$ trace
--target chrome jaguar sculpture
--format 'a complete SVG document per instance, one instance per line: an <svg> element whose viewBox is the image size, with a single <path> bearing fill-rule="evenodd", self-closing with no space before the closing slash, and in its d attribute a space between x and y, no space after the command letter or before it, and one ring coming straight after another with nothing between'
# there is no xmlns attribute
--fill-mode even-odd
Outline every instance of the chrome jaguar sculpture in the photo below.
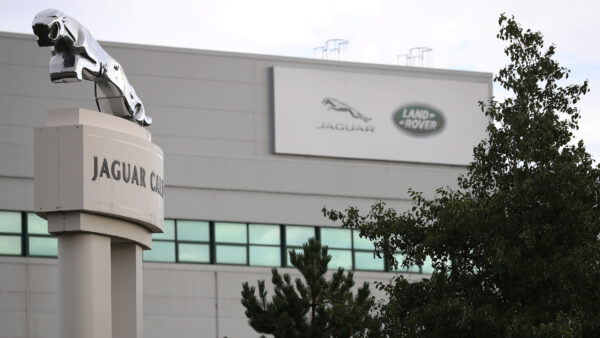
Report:
<svg viewBox="0 0 600 338"><path fill-rule="evenodd" d="M339 100L331 97L327 97L322 99L322 104L328 108L328 110L332 110L344 112L348 112L352 117L363 120L366 123L373 119L363 114L354 108Z"/></svg>
<svg viewBox="0 0 600 338"><path fill-rule="evenodd" d="M121 65L107 53L93 37L88 30L73 18L56 9L47 9L37 14L33 20L32 27L40 47L50 47L51 51L50 66L50 77L52 82L59 83L79 82L84 79L95 82L94 86L97 107L102 112L109 113L135 122L143 126L148 126L152 123L152 119L146 115L142 102L127 79Z"/></svg>

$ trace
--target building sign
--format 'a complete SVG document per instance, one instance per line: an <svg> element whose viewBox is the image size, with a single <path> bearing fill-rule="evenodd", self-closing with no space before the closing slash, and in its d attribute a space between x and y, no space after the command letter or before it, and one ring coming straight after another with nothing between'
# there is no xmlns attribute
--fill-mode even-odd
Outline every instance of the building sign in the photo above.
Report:
<svg viewBox="0 0 600 338"><path fill-rule="evenodd" d="M440 111L422 104L420 105L407 105L398 109L394 115L394 120L399 128L413 134L421 134L421 135L434 133L442 130L445 122L443 115Z"/></svg>
<svg viewBox="0 0 600 338"><path fill-rule="evenodd" d="M67 109L48 112L48 121L58 121L56 125L36 129L34 134L35 144L35 164L45 164L35 166L35 211L42 215L55 212L84 212L103 215L125 220L144 226L152 232L162 232L164 220L164 156L162 150L150 141L150 132L129 121L111 115L80 109Z"/></svg>
<svg viewBox="0 0 600 338"><path fill-rule="evenodd" d="M487 100L491 95L491 74L458 72L427 72L423 70L405 75L384 75L327 71L308 69L274 67L275 153L366 159L461 165L467 165L471 160L473 147L484 138L487 120L478 106L478 101Z"/></svg>
<svg viewBox="0 0 600 338"><path fill-rule="evenodd" d="M116 181L121 181L125 184L134 184L142 188L150 188L151 191L163 197L164 184L161 176L153 171L148 175L148 182L146 173L150 172L143 167L134 164L132 167L131 163L123 162L116 160L109 161L106 158L99 160L97 156L93 156L93 176L90 180L94 181L98 178L103 178Z"/></svg>

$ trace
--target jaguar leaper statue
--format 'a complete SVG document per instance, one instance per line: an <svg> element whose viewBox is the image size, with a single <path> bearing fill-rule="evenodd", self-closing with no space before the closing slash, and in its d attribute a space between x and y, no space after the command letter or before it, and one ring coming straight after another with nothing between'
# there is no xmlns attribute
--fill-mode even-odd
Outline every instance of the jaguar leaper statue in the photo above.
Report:
<svg viewBox="0 0 600 338"><path fill-rule="evenodd" d="M107 53L93 37L88 30L73 18L56 9L48 9L39 13L34 17L32 25L33 31L37 38L37 42L40 47L50 47L51 51L50 66L50 77L52 82L61 83L78 82L84 80L94 81L97 108L102 112L109 113L135 122L143 126L149 126L153 120L147 116L142 102L127 79L121 65Z"/></svg>

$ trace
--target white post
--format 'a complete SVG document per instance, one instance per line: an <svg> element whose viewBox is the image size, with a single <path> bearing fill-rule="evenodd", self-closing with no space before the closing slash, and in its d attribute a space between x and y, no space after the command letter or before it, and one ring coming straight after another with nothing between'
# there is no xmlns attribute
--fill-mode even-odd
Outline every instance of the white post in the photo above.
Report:
<svg viewBox="0 0 600 338"><path fill-rule="evenodd" d="M120 243L112 245L112 334L112 338L143 338L143 291L142 248L138 244L130 243Z"/></svg>
<svg viewBox="0 0 600 338"><path fill-rule="evenodd" d="M110 237L89 233L65 233L58 236L58 265L60 285L60 304L61 312L60 327L62 338L101 338L112 337L111 317L111 252Z"/></svg>

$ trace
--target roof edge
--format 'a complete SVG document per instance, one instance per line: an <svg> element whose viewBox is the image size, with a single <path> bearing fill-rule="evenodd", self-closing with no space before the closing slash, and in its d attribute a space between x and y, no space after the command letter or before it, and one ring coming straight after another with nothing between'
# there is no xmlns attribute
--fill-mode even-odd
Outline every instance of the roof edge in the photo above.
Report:
<svg viewBox="0 0 600 338"><path fill-rule="evenodd" d="M423 74L431 74L453 76L464 76L472 78L477 78L483 81L491 82L493 75L491 72L484 72L461 70L404 66L400 66L387 64L367 63L347 61L337 61L316 59L299 57L249 53L198 49L168 46L148 45L100 40L102 45L114 48L126 48L130 49L154 51L198 55L205 55L236 58L279 61L319 65L360 68L374 70L411 72ZM0 37L4 38L35 41L35 36L32 34L12 32L0 31Z"/></svg>

